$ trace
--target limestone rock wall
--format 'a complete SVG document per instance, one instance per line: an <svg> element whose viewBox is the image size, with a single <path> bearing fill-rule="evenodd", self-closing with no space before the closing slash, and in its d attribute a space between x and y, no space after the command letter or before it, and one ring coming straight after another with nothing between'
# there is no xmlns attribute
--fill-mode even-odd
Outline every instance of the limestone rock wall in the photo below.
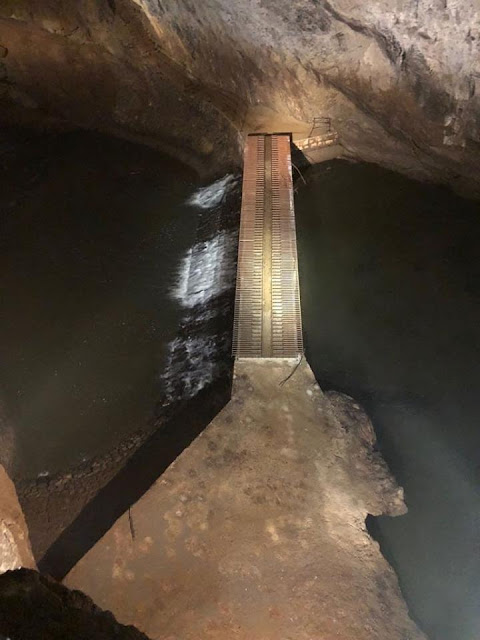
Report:
<svg viewBox="0 0 480 640"><path fill-rule="evenodd" d="M35 564L30 545L27 527L16 493L15 488L4 468L0 464L0 574L4 573L9 570L17 569L21 567L34 568Z"/></svg>
<svg viewBox="0 0 480 640"><path fill-rule="evenodd" d="M264 105L280 116L292 116L306 122L316 115L330 115L349 154L416 175L449 183L460 189L478 194L479 180L475 170L480 156L480 9L476 0L375 0L369 3L352 0L215 0L167 2L156 0L50 0L40 3L29 0L6 0L0 8L0 101L3 121L96 128L164 147L204 171L214 171L224 164L240 161L238 132L243 128L249 109Z"/></svg>
<svg viewBox="0 0 480 640"><path fill-rule="evenodd" d="M40 3L31 0L7 1L0 5L0 44L4 53L0 61L0 103L2 107L1 124L19 124L57 130L79 127L101 131L158 147L183 160L201 172L210 173L238 159L239 145L236 131L214 105L201 97L202 90L185 69L162 50L142 10L133 1L51 0Z"/></svg>

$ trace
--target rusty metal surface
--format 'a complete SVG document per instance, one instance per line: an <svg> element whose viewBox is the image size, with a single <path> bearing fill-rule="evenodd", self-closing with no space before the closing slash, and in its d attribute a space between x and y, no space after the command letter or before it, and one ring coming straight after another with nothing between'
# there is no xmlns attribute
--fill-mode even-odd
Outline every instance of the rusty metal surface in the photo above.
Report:
<svg viewBox="0 0 480 640"><path fill-rule="evenodd" d="M233 354L245 357L261 357L262 353L263 265L263 223L264 201L264 136L252 136L247 139L244 157L244 167L238 262L234 321Z"/></svg>
<svg viewBox="0 0 480 640"><path fill-rule="evenodd" d="M248 137L245 151L243 188L234 326L233 354L238 357L295 357L303 352L300 303L290 149L290 137L286 135L259 135Z"/></svg>
<svg viewBox="0 0 480 640"><path fill-rule="evenodd" d="M294 141L297 148L303 151L311 151L334 145L339 142L339 135L335 132L330 132L325 134L313 136L305 139Z"/></svg>
<svg viewBox="0 0 480 640"><path fill-rule="evenodd" d="M272 356L277 357L293 357L303 352L302 328L298 269L296 235L291 168L290 141L289 136L272 136L272 328Z"/></svg>

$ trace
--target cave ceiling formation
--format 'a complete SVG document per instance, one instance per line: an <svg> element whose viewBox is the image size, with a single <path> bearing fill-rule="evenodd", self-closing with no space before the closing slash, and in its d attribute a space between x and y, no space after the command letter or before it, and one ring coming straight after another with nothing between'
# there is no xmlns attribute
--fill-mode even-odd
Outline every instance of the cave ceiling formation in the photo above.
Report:
<svg viewBox="0 0 480 640"><path fill-rule="evenodd" d="M0 7L0 102L3 124L20 124L63 131L81 126L154 145L186 161L206 175L240 163L242 132L248 112L260 105L283 117L309 122L317 115L330 115L347 154L419 177L449 184L460 191L478 195L480 188L477 167L480 157L480 7L477 0L234 0L43 0L3 0Z"/></svg>

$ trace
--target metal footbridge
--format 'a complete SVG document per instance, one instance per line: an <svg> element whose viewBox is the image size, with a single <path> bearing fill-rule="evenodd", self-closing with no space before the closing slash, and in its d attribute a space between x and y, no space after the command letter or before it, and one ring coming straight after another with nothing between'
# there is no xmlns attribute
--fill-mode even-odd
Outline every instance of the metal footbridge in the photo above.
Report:
<svg viewBox="0 0 480 640"><path fill-rule="evenodd" d="M259 358L296 357L303 353L302 329L291 164L291 144L290 135L248 135L245 149L242 199L233 338L233 354L237 357Z"/></svg>

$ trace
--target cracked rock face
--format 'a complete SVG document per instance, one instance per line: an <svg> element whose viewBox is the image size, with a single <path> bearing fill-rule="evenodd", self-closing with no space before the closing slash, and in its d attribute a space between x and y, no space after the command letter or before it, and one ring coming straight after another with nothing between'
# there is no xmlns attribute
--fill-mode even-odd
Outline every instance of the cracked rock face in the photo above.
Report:
<svg viewBox="0 0 480 640"><path fill-rule="evenodd" d="M375 162L420 177L448 183L461 190L479 194L479 180L475 170L480 157L480 9L476 0L374 0L368 3L351 0L217 0L165 2L158 0L50 0L40 3L29 0L6 0L0 9L0 99L4 121L67 127L80 126L99 129L160 146L206 172L213 172L240 159L239 137L249 110L262 105L278 116L308 122L318 115L331 116L345 150L353 157Z"/></svg>

